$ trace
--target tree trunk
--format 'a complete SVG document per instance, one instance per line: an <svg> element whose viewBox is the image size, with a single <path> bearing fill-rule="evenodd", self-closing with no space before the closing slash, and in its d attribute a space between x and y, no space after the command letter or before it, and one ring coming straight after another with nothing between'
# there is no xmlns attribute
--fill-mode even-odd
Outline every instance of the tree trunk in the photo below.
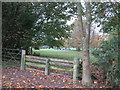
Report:
<svg viewBox="0 0 120 90"><path fill-rule="evenodd" d="M85 37L85 32L83 26L82 13L82 6L80 2L77 3L77 7L78 19L78 30L80 30L80 37Z"/></svg>
<svg viewBox="0 0 120 90"><path fill-rule="evenodd" d="M89 58L90 60L89 55L89 47L90 37L90 33L91 19L90 5L90 3L89 2L85 2L86 12L86 26L85 31L86 29L85 33L86 31L85 36L85 38L83 44L83 66L82 79L82 84L86 86L90 86L92 82L91 79L91 75L89 63Z"/></svg>

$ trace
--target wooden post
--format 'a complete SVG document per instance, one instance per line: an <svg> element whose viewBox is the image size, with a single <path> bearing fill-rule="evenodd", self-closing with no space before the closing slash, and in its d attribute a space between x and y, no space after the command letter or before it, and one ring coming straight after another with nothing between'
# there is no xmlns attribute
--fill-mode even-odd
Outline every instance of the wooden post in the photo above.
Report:
<svg viewBox="0 0 120 90"><path fill-rule="evenodd" d="M79 58L74 58L73 71L73 81L77 81L78 80L80 68L78 67L80 67L80 63Z"/></svg>
<svg viewBox="0 0 120 90"><path fill-rule="evenodd" d="M21 55L21 66L20 70L25 70L25 50L22 50Z"/></svg>
<svg viewBox="0 0 120 90"><path fill-rule="evenodd" d="M50 59L47 59L46 62L45 71L45 75L49 75L50 74L49 69L50 65L49 61L50 63Z"/></svg>

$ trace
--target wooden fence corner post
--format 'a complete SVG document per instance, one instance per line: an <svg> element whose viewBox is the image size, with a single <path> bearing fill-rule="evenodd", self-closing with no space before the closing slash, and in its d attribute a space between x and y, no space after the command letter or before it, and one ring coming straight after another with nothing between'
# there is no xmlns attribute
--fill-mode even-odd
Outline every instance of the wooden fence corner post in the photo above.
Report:
<svg viewBox="0 0 120 90"><path fill-rule="evenodd" d="M22 50L21 53L21 65L20 70L25 70L25 50Z"/></svg>
<svg viewBox="0 0 120 90"><path fill-rule="evenodd" d="M47 59L46 62L45 71L45 75L49 75L50 73L49 69L50 67L50 62L49 64L50 60L51 59Z"/></svg>
<svg viewBox="0 0 120 90"><path fill-rule="evenodd" d="M79 65L80 65L79 58L74 58L73 71L73 81L77 81L79 76L79 68L80 70Z"/></svg>

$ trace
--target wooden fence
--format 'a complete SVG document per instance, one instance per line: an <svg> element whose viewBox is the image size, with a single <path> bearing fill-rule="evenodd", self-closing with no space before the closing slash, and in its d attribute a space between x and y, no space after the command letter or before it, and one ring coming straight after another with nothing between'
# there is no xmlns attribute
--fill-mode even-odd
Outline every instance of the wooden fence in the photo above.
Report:
<svg viewBox="0 0 120 90"><path fill-rule="evenodd" d="M22 50L21 61L21 70L29 69L30 70L38 70L44 72L45 75L54 74L56 74L61 75L57 73L59 72L55 73L52 73L52 70L59 70L67 72L71 72L72 74L73 81L79 80L78 79L80 75L80 71L81 65L80 60L79 58L75 58L74 61L71 61L59 59L47 58L35 56L25 55L25 50Z"/></svg>
<svg viewBox="0 0 120 90"><path fill-rule="evenodd" d="M2 60L20 60L21 56L21 50L17 49L13 49L3 48L2 51Z"/></svg>

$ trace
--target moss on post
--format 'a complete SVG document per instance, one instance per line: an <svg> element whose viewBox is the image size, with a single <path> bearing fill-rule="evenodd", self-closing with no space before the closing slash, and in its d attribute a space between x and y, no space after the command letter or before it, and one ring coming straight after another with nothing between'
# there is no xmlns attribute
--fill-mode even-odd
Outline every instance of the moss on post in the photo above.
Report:
<svg viewBox="0 0 120 90"><path fill-rule="evenodd" d="M46 62L45 71L45 75L49 75L50 74L49 70L50 66L50 62L49 64L50 60L51 59L47 59Z"/></svg>
<svg viewBox="0 0 120 90"><path fill-rule="evenodd" d="M79 58L74 58L73 71L73 81L77 81L80 73L79 74L80 69L80 65Z"/></svg>

